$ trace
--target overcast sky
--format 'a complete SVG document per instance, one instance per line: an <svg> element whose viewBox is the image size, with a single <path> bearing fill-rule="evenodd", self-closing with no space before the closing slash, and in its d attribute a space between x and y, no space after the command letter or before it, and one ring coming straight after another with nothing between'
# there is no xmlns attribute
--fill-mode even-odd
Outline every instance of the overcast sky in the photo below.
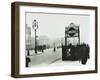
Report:
<svg viewBox="0 0 100 80"><path fill-rule="evenodd" d="M89 43L90 37L90 16L88 15L89 16L83 15L69 15L65 14L67 15L61 14L50 14L46 13L48 14L44 13L46 14L42 13L26 13L26 25L27 23L28 27L31 27L32 35L33 37L34 35L34 31L32 27L32 23L35 18L38 22L38 25L39 27L37 31L38 36L41 35L45 35L51 38L57 38L64 37L65 35L65 27L66 27L72 22L76 24L77 25L79 25L80 31L80 41L83 42Z"/></svg>

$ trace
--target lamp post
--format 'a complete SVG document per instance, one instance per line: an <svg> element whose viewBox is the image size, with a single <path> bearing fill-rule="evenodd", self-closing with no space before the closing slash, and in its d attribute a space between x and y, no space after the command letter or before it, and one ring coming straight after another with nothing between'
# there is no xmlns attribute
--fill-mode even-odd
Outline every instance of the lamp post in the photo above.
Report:
<svg viewBox="0 0 100 80"><path fill-rule="evenodd" d="M36 19L34 19L32 26L35 32L35 54L37 54L37 40L36 37L37 39L36 32L38 28L38 21L37 23Z"/></svg>

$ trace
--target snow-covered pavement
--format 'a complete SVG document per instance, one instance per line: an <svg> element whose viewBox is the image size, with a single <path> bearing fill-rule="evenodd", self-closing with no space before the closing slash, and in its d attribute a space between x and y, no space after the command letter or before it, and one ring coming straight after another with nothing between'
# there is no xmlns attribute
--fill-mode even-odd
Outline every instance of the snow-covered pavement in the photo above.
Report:
<svg viewBox="0 0 100 80"><path fill-rule="evenodd" d="M35 54L34 51L31 51L30 55L31 53L31 55L27 57L30 57L31 61L29 64L29 67L36 67L49 66L71 66L75 65L73 66L78 65L83 65L78 61L62 61L62 49L61 48L57 49L56 50L54 53L53 48L49 49L44 50L43 54L42 52L38 52L38 54ZM88 59L87 64L89 64L89 60Z"/></svg>
<svg viewBox="0 0 100 80"><path fill-rule="evenodd" d="M63 50L59 49L56 49L56 50L54 53L53 48L49 49L44 50L43 54L42 52L38 52L37 55L33 52L31 50L31 56L27 56L30 57L31 61L29 64L30 67L35 66L43 66L51 64L58 60L62 58L62 52L61 51ZM32 54L33 54L33 55L32 56Z"/></svg>

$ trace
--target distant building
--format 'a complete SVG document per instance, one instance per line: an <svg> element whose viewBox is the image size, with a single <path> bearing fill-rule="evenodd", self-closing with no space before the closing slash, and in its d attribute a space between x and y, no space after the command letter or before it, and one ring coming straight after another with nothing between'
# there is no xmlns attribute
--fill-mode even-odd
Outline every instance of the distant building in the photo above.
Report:
<svg viewBox="0 0 100 80"><path fill-rule="evenodd" d="M49 43L49 40L47 36L38 36L37 39L37 46L46 45L46 47ZM35 48L35 38L33 36L31 39L31 47L34 48Z"/></svg>
<svg viewBox="0 0 100 80"><path fill-rule="evenodd" d="M27 26L27 25L26 23L25 34L25 41L26 49L30 49L31 47L31 28Z"/></svg>

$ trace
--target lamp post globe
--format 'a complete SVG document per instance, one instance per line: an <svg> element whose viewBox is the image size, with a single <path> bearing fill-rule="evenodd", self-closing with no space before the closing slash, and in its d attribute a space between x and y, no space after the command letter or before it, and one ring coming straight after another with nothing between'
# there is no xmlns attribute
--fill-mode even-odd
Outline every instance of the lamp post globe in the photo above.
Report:
<svg viewBox="0 0 100 80"><path fill-rule="evenodd" d="M32 26L34 30L37 30L38 28L38 21L37 23L36 18L33 22L33 26Z"/></svg>

